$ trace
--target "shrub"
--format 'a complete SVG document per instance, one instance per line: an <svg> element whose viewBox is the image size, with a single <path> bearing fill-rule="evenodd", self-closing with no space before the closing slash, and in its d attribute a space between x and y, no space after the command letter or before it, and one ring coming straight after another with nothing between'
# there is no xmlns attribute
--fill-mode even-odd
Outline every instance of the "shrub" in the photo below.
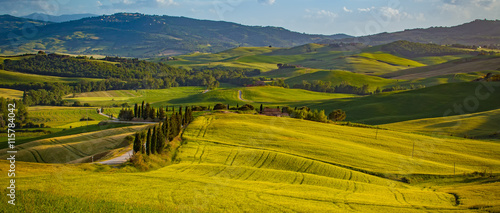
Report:
<svg viewBox="0 0 500 213"><path fill-rule="evenodd" d="M214 110L223 110L227 109L227 106L223 104L219 103L214 106Z"/></svg>

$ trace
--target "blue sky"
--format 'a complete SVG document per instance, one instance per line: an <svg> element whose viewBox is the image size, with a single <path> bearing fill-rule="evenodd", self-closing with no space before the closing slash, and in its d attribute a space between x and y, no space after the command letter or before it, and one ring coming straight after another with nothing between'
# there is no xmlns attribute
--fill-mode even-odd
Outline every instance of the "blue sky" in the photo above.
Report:
<svg viewBox="0 0 500 213"><path fill-rule="evenodd" d="M500 0L359 0L203 0L0 0L0 13L21 16L36 12L54 15L86 13L91 13L100 15L121 12L136 12L148 14L182 16L201 19L230 21L247 25L268 26L280 26L294 31L315 34L331 34L344 33L358 36L386 32L400 31L405 29L424 28L435 26L450 26L457 25L477 19L500 19Z"/></svg>

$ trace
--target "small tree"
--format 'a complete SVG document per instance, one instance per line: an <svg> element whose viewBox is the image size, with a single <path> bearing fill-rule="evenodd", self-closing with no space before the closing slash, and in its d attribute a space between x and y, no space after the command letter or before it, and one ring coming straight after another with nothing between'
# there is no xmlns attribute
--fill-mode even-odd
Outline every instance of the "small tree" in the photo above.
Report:
<svg viewBox="0 0 500 213"><path fill-rule="evenodd" d="M219 103L220 104L216 104L213 109L216 110L223 110L227 108L227 106L223 104Z"/></svg>
<svg viewBox="0 0 500 213"><path fill-rule="evenodd" d="M338 110L334 110L333 112L328 115L330 116L328 116L330 120L337 121L344 121L346 118L346 113L340 109L336 109Z"/></svg>
<svg viewBox="0 0 500 213"><path fill-rule="evenodd" d="M142 146L142 144L139 133L136 133L135 136L133 147L134 153L136 153L141 152Z"/></svg>

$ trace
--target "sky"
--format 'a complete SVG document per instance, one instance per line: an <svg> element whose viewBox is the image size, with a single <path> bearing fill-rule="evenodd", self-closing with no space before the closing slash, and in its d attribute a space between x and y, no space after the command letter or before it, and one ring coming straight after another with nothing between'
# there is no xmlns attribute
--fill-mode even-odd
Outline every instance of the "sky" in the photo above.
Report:
<svg viewBox="0 0 500 213"><path fill-rule="evenodd" d="M488 19L493 20L500 19L500 0L358 0L0 0L0 14L8 14L16 16L22 16L34 13L43 13L53 15L90 13L98 15L111 14L121 12L137 12L145 14L179 16L201 19L226 21L255 26L276 26L303 33L328 35L342 33L357 36L399 31L407 29L424 28L435 26L455 26L478 19Z"/></svg>

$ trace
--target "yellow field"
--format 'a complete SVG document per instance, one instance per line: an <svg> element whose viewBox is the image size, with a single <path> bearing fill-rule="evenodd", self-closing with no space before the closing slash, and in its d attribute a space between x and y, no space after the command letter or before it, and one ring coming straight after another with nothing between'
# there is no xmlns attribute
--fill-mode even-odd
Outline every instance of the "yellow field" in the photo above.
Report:
<svg viewBox="0 0 500 213"><path fill-rule="evenodd" d="M0 88L0 97L12 99L22 99L23 97L23 91L15 90L14 89Z"/></svg>
<svg viewBox="0 0 500 213"><path fill-rule="evenodd" d="M157 170L141 173L129 173L127 168L115 169L105 166L89 165L69 166L46 164L18 163L19 176L23 178L16 187L21 197L16 207L1 207L8 212L38 211L48 209L52 212L63 212L69 208L78 211L123 212L332 212L457 212L472 211L476 208L494 209L498 205L498 184L485 182L475 183L478 187L472 187L470 182L462 184L452 183L439 184L439 180L430 181L420 184L407 184L382 177L398 177L415 174L453 175L453 162L458 173L486 170L498 174L500 166L499 144L465 139L444 139L391 131L360 128L346 127L287 118L280 118L252 115L228 114L204 115L192 122L182 136L186 143L181 147L177 157L177 163ZM0 164L0 170L7 171L7 162ZM413 142L415 142L415 156L411 157ZM463 203L457 202L455 197L464 198ZM6 197L2 196L0 202L6 202ZM0 181L7 181L4 175ZM452 188L453 184L462 188ZM494 192L488 196L487 191Z"/></svg>

